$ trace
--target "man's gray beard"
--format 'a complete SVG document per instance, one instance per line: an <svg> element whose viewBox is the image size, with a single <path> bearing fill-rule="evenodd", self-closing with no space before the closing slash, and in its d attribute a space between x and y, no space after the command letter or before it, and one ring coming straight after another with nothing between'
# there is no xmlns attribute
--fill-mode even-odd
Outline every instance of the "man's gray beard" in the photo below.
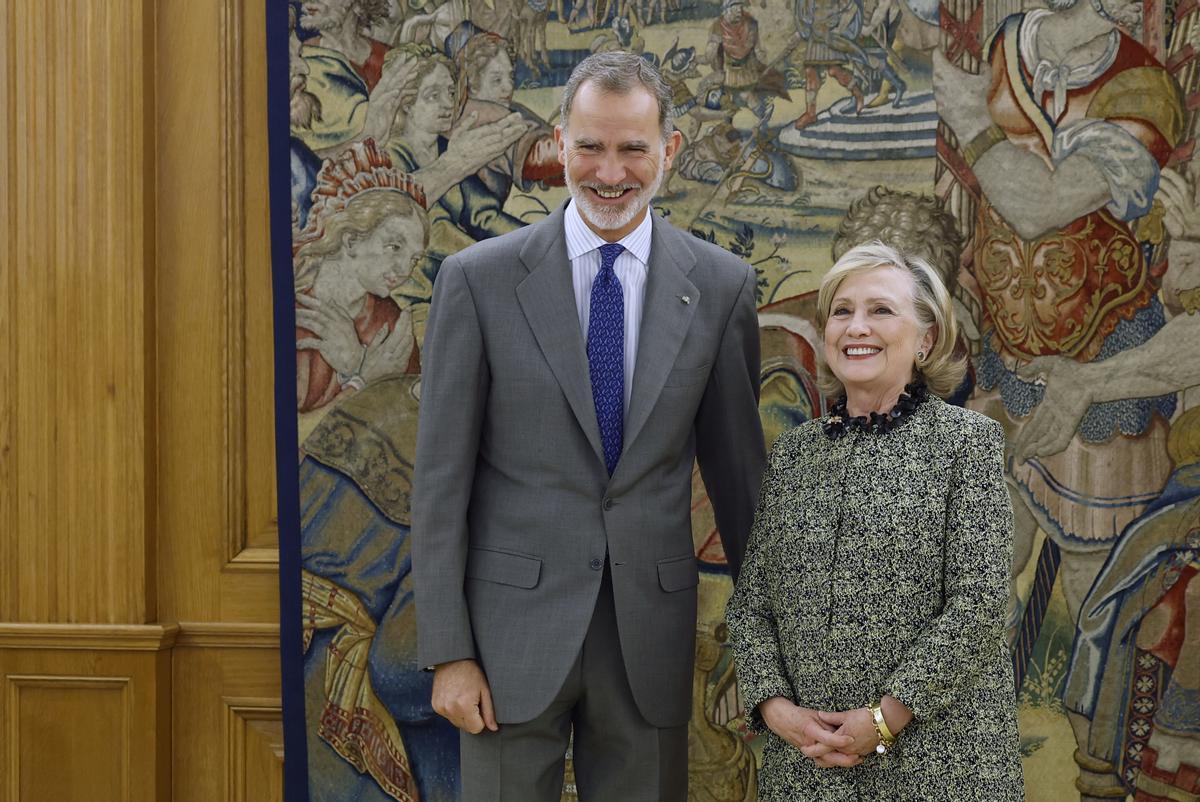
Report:
<svg viewBox="0 0 1200 802"><path fill-rule="evenodd" d="M314 94L302 88L290 98L290 123L292 128L303 130L311 129L313 122L321 120L321 106L320 99Z"/></svg>
<svg viewBox="0 0 1200 802"><path fill-rule="evenodd" d="M569 171L565 171L567 187L578 208L581 215L594 226L603 231L618 230L628 225L646 208L657 193L663 181L665 171L661 162L654 179L648 187L644 185L631 200L626 203L620 210L612 210L594 205L587 189L572 180Z"/></svg>

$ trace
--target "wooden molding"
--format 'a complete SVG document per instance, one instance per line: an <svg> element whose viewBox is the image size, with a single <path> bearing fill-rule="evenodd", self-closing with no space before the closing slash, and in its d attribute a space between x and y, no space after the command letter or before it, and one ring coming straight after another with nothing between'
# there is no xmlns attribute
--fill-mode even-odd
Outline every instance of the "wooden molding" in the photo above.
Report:
<svg viewBox="0 0 1200 802"><path fill-rule="evenodd" d="M227 499L227 562L234 562L246 545L248 528L247 509L245 419L245 316L244 293L245 268L244 187L244 159L242 113L241 46L241 25L237 0L224 0L220 7L219 29L220 79L219 85L220 131L219 195L222 204L220 226L223 264L224 296L224 321L221 344L224 378L223 385L225 476Z"/></svg>
<svg viewBox="0 0 1200 802"><path fill-rule="evenodd" d="M101 624L11 623L0 623L0 649L102 651L160 651L172 649L180 630L177 624L149 624L145 625Z"/></svg>
<svg viewBox="0 0 1200 802"><path fill-rule="evenodd" d="M247 527L243 527L240 532L230 529L229 553L224 570L233 571L265 572L278 573L279 567L279 548L270 548L246 546ZM268 530L272 536L277 537L277 530Z"/></svg>
<svg viewBox="0 0 1200 802"><path fill-rule="evenodd" d="M251 390L271 389L271 338L264 340L247 326L247 309L271 317L269 250L262 230L249 231L246 222L252 211L247 202L252 197L260 204L265 193L247 193L246 99L243 73L247 63L247 47L253 47L242 31L261 34L260 25L243 26L244 2L224 0L219 11L221 76L219 89L221 166L220 177L222 255L224 262L224 324L222 336L224 408L226 513L226 571L272 572L278 569L278 532L275 510L273 454L262 455L261 428L251 432L247 423L273 411L260 409ZM247 273L247 250L255 252L254 269L265 271L267 292L264 298L246 281L263 277ZM261 49L253 49L251 58L260 58ZM253 102L266 102L255 94ZM265 154L255 154L264 164Z"/></svg>
<svg viewBox="0 0 1200 802"><path fill-rule="evenodd" d="M258 623L180 622L180 631L175 643L176 647L271 649L278 650L280 646L280 632L278 624Z"/></svg>

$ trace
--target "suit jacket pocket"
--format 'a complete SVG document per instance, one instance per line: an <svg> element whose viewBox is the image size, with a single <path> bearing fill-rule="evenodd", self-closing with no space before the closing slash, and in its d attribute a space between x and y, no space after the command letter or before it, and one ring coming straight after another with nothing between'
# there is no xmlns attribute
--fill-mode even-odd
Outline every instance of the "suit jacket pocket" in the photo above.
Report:
<svg viewBox="0 0 1200 802"><path fill-rule="evenodd" d="M677 368L670 371L663 386L670 387L682 387L700 383L706 379L711 369L711 362L697 367L689 368Z"/></svg>
<svg viewBox="0 0 1200 802"><path fill-rule="evenodd" d="M698 566L694 555L689 555L661 560L657 563L660 586L664 591L671 592L684 590L698 586L699 581Z"/></svg>
<svg viewBox="0 0 1200 802"><path fill-rule="evenodd" d="M542 562L539 558L490 549L473 547L469 549L465 575L469 578L504 584L527 589L535 587L539 581Z"/></svg>

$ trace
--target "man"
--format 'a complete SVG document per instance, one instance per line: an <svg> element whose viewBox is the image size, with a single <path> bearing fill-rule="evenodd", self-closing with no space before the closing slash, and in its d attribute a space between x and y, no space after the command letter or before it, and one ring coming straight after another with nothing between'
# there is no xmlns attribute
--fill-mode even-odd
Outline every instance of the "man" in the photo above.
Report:
<svg viewBox="0 0 1200 802"><path fill-rule="evenodd" d="M390 49L388 45L365 35L363 31L388 18L388 0L306 0L301 7L302 21L305 27L318 31L319 36L306 42L307 47L331 51L339 56L366 85L368 92L373 89L381 77L384 58Z"/></svg>
<svg viewBox="0 0 1200 802"><path fill-rule="evenodd" d="M867 56L857 42L861 31L863 12L863 0L803 0L795 5L795 15L798 35L806 44L804 56L806 105L804 113L792 123L795 129L802 129L816 122L818 95L827 74L852 93L855 114L861 112L865 103L859 77L855 75L855 65L860 73L867 64Z"/></svg>
<svg viewBox="0 0 1200 802"><path fill-rule="evenodd" d="M292 134L312 150L323 156L337 155L340 146L350 143L362 130L366 121L372 92L382 77L383 62L389 47L362 34L363 28L386 16L386 3L382 0L307 0L301 7L300 23L304 28L317 31L318 36L305 41L298 51L291 52L291 62L302 61L307 92L317 100L316 115L309 115L308 125L292 125Z"/></svg>
<svg viewBox="0 0 1200 802"><path fill-rule="evenodd" d="M419 661L436 668L432 705L461 729L463 798L472 802L550 802L560 798L567 741L573 728L575 777L582 800L686 800L687 746L698 577L690 524L690 472L698 459L731 568L740 567L765 457L757 407L759 363L753 269L715 246L676 230L647 208L681 143L668 114L672 96L656 70L635 54L606 51L581 61L568 82L555 135L572 200L539 223L472 246L442 263L427 331L413 506Z"/></svg>

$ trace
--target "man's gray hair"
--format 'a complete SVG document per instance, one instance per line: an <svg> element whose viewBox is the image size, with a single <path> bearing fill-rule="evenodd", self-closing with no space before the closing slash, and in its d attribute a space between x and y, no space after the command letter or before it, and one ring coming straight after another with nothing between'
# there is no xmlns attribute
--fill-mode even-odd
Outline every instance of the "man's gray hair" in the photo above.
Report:
<svg viewBox="0 0 1200 802"><path fill-rule="evenodd" d="M590 55L575 67L565 86L561 106L561 125L566 129L572 104L577 91L584 82L591 81L604 92L616 94L626 94L639 85L657 99L662 140L666 140L674 130L672 93L657 68L637 54L624 51L606 51Z"/></svg>

